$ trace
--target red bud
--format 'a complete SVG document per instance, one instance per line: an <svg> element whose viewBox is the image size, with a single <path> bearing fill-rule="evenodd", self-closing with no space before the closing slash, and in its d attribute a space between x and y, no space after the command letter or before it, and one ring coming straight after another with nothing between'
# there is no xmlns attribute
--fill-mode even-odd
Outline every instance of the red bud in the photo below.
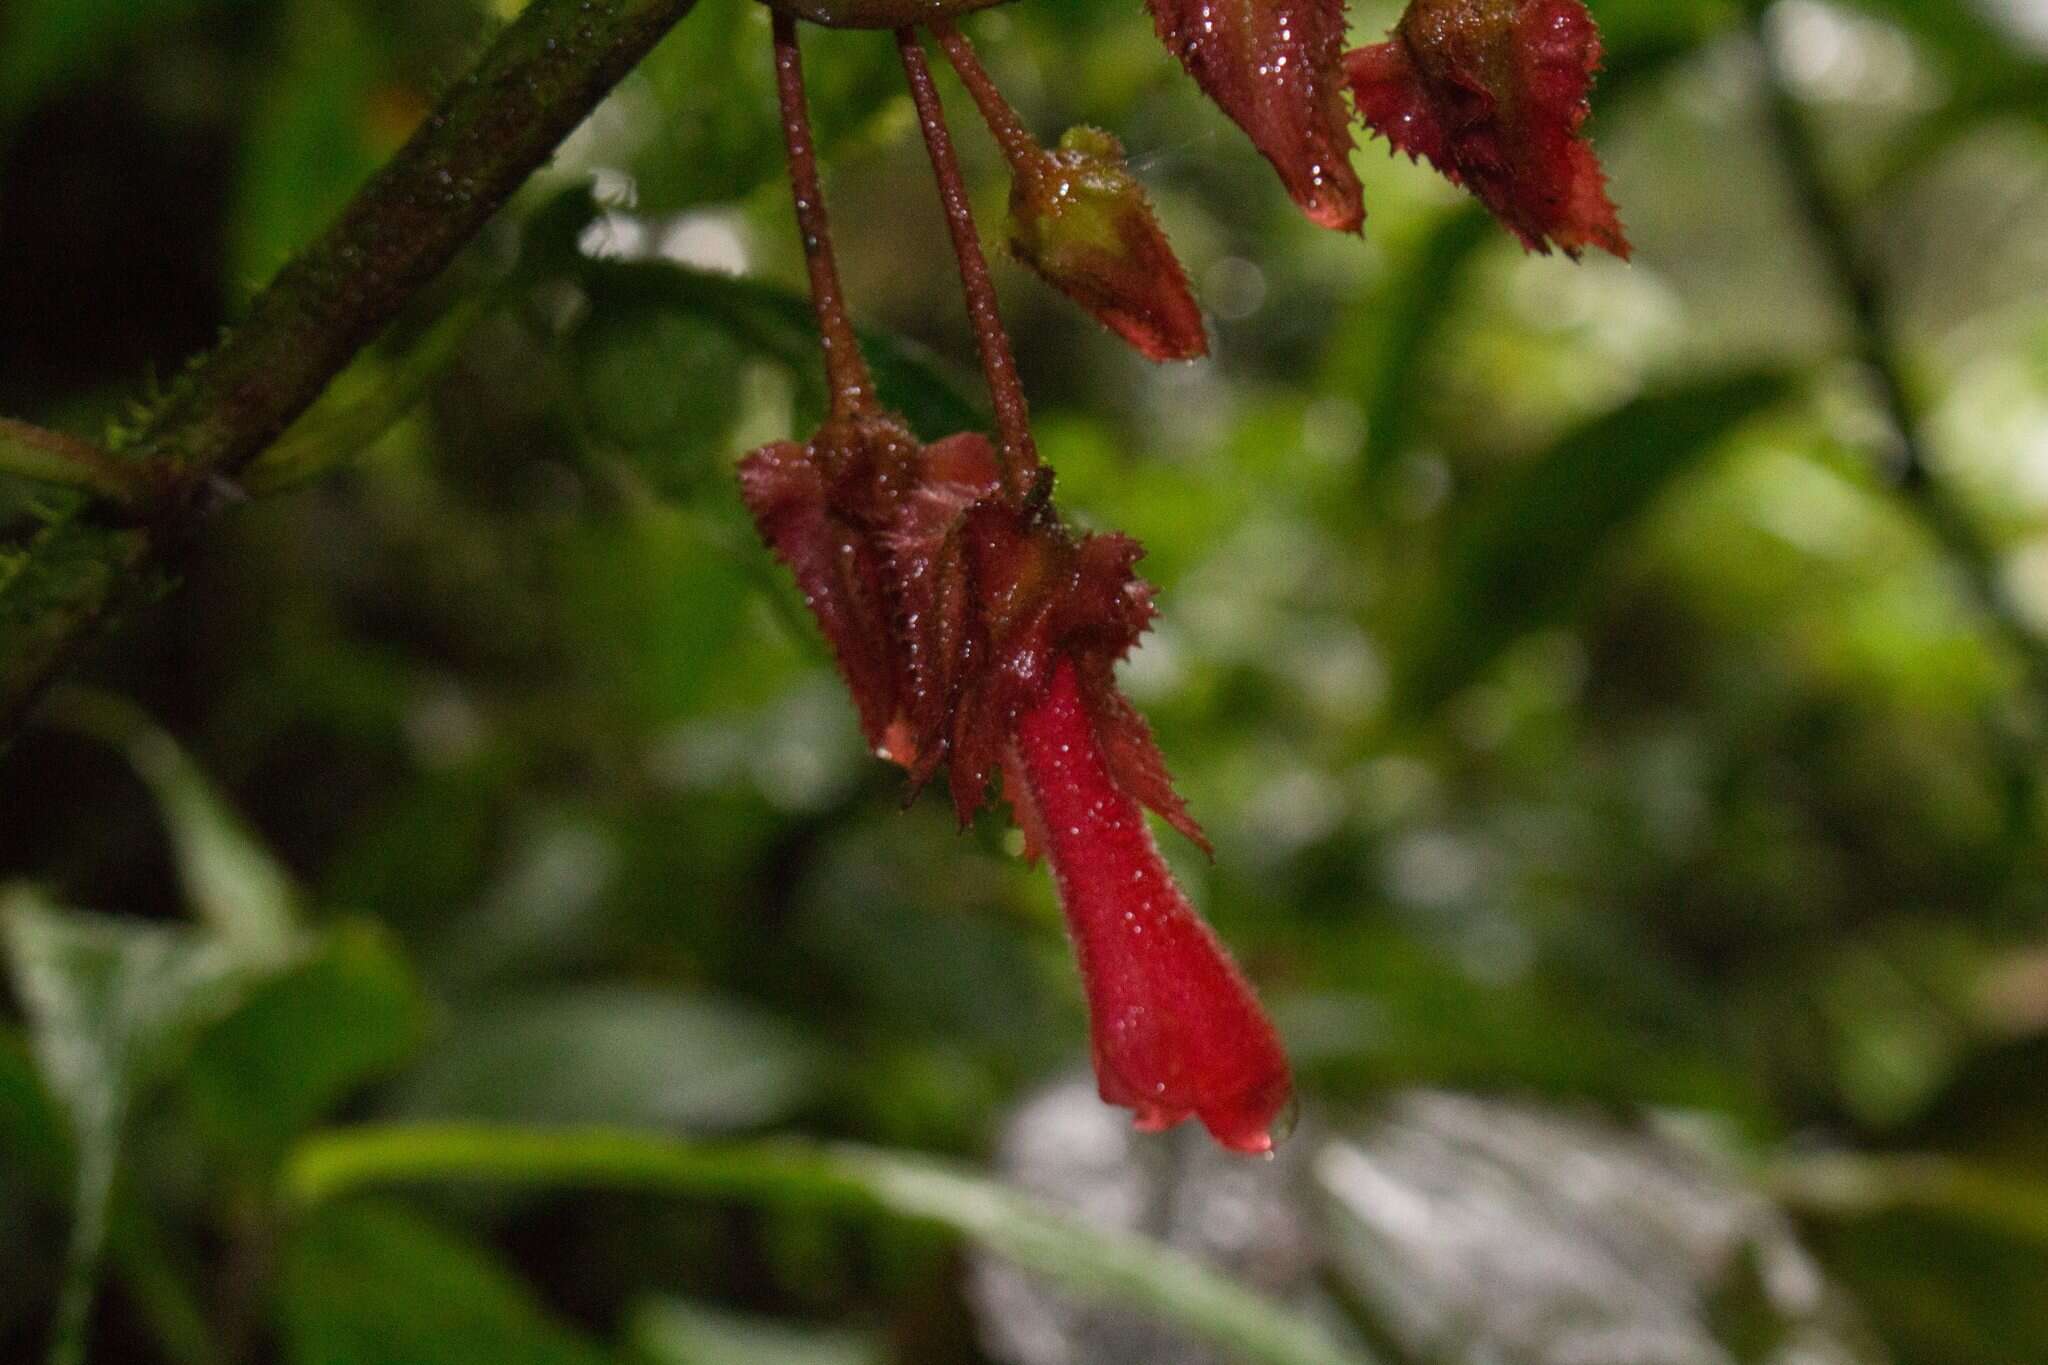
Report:
<svg viewBox="0 0 2048 1365"><path fill-rule="evenodd" d="M1345 29L1345 0L1148 0L1160 37L1212 99L1241 126L1276 169L1290 194L1314 222L1337 230L1358 231L1364 220L1361 187L1349 161L1353 143L1343 99L1342 46Z"/></svg>
<svg viewBox="0 0 2048 1365"><path fill-rule="evenodd" d="M1196 359L1208 353L1205 326L1184 272L1154 214L1143 187L1127 167L1122 146L1113 135L1095 128L1072 128L1054 152L1034 148L1013 166L1010 245L1014 254L1049 283L1074 299L1148 358L1157 361Z"/></svg>
<svg viewBox="0 0 2048 1365"><path fill-rule="evenodd" d="M1589 114L1588 96L1601 54L1598 30L1581 0L1413 0L1390 41L1347 54L1345 66L1361 118L1399 150L1430 161L1453 182L1467 187L1533 251L1547 252L1553 244L1573 256L1594 245L1625 259L1631 252L1592 148L1579 134Z"/></svg>

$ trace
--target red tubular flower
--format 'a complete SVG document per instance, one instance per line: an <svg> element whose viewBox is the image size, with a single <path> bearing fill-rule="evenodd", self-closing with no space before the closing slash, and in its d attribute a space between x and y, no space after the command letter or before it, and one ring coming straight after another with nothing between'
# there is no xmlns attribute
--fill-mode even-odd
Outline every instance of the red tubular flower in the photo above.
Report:
<svg viewBox="0 0 2048 1365"><path fill-rule="evenodd" d="M1132 1109L1140 1131L1162 1131L1193 1115L1225 1147L1248 1153L1270 1152L1291 1092L1289 1068L1278 1038L1240 973L1174 883L1130 790L1119 779L1078 665L1061 659L1043 696L1020 716L1014 738L1012 798L1029 843L1043 850L1057 880L1089 1001L1093 1060L1102 1099Z"/></svg>
<svg viewBox="0 0 2048 1365"><path fill-rule="evenodd" d="M1361 119L1412 158L1426 158L1455 183L1465 185L1533 251L1548 252L1553 244L1573 257L1592 245L1626 259L1631 251L1592 149L1579 133L1589 114L1588 94L1602 54L1598 30L1581 0L1414 0L1388 42L1349 53L1344 63Z"/></svg>
<svg viewBox="0 0 2048 1365"><path fill-rule="evenodd" d="M890 418L829 424L812 443L766 446L741 464L742 491L765 539L793 572L835 653L871 744L922 782L945 766L962 824L974 816L998 773L1032 857L1046 856L1055 875L1089 999L1093 1058L1103 1099L1132 1109L1146 1132L1197 1116L1222 1145L1244 1152L1269 1151L1292 1085L1283 1049L1246 983L1175 884L1144 821L1148 806L1206 849L1207 843L1174 791L1148 727L1114 687L1114 668L1152 620L1151 588L1132 572L1141 549L1126 536L1073 536L1040 493L1019 500L1002 488L994 446L973 433L921 447Z"/></svg>

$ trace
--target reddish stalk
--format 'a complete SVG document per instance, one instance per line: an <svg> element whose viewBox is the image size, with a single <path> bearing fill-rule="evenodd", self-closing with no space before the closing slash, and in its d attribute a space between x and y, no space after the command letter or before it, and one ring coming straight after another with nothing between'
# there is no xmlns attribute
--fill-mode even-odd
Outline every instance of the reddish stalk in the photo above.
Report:
<svg viewBox="0 0 2048 1365"><path fill-rule="evenodd" d="M838 419L875 412L874 384L852 326L834 256L806 98L795 19L778 9L773 15L773 39L779 100L796 215L804 250L831 398L832 415Z"/></svg>
<svg viewBox="0 0 2048 1365"><path fill-rule="evenodd" d="M1014 109L997 88L981 63L969 39L950 22L931 25L931 31L963 85L975 102L992 134L1013 166L1020 166L1032 160L1040 149Z"/></svg>
<svg viewBox="0 0 2048 1365"><path fill-rule="evenodd" d="M905 28L897 30L897 43L944 206L985 377L995 411L998 434L1004 457L1004 477L1011 493L1019 498L1031 491L1039 457L1029 427L1028 406L1007 334L1002 324L994 285L975 227L965 184L946 123L943 107L915 31Z"/></svg>

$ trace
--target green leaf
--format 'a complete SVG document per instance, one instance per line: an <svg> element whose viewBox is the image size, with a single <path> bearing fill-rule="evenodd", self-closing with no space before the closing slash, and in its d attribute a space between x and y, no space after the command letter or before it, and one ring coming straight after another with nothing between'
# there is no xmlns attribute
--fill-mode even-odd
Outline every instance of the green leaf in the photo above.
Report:
<svg viewBox="0 0 2048 1365"><path fill-rule="evenodd" d="M492 292L479 290L460 297L427 329L397 348L374 348L363 352L242 476L242 485L254 494L266 494L307 483L369 450L423 400L494 300Z"/></svg>
<svg viewBox="0 0 2048 1365"><path fill-rule="evenodd" d="M86 1318L106 1238L110 1204L126 1119L137 1101L206 1027L232 1010L272 964L253 962L225 939L182 929L56 910L31 890L17 889L0 896L0 929L18 997L30 1024L31 1046L45 1083L69 1114L76 1149L75 1220L64 1292L54 1333L53 1365L82 1359Z"/></svg>
<svg viewBox="0 0 2048 1365"><path fill-rule="evenodd" d="M410 966L378 925L362 921L341 924L324 940L317 953L286 974L262 984L242 1006L205 1035L194 1050L186 1076L185 1099L209 1151L230 1152L254 1167L267 1169L280 1160L288 1145L348 1094L370 1080L394 1073L413 1053L424 1027L425 1004Z"/></svg>
<svg viewBox="0 0 2048 1365"><path fill-rule="evenodd" d="M705 520L681 513L641 517L625 534L599 527L563 540L558 560L564 597L583 606L566 630L589 672L604 680L615 703L653 729L698 714L744 624L759 559L735 555ZM619 584L661 584L660 592L620 592ZM731 457L725 455L717 464L724 475ZM738 502L727 486L720 493Z"/></svg>
<svg viewBox="0 0 2048 1365"><path fill-rule="evenodd" d="M1918 1365L1992 1365L2048 1359L2048 1298L2040 1290L2048 1280L2048 1253L2037 1240L2010 1237L1985 1227L1909 1208L1902 1208L1840 1223L1816 1222L1810 1239L1831 1273L1852 1290L1894 1359Z"/></svg>
<svg viewBox="0 0 2048 1365"><path fill-rule="evenodd" d="M1095 1227L1073 1214L948 1164L873 1149L798 1144L702 1145L625 1131L592 1130L545 1132L481 1125L395 1125L334 1132L307 1140L287 1168L286 1188L299 1202L315 1205L364 1187L422 1181L640 1189L700 1197L842 1207L947 1228L1084 1298L1147 1311L1245 1360L1271 1365L1332 1365L1364 1358L1341 1349L1312 1321L1232 1282L1181 1253L1136 1235Z"/></svg>
<svg viewBox="0 0 2048 1365"><path fill-rule="evenodd" d="M700 203L734 201L783 176L784 156L766 29L759 12L744 5L704 4L692 14L686 37L660 45L636 72L637 93L651 94L655 107L619 123L631 128L613 154L631 160L640 201L661 213ZM836 42L829 54L807 63L806 80L820 154L829 162L856 145L902 127L901 72L888 43Z"/></svg>
<svg viewBox="0 0 2048 1365"><path fill-rule="evenodd" d="M167 1070L205 1027L230 1013L264 971L222 939L160 925L55 909L33 891L18 888L0 897L0 924L16 990L31 1025L31 1047L48 1088L67 1109L81 1148L109 1144L136 1097Z"/></svg>
<svg viewBox="0 0 2048 1365"><path fill-rule="evenodd" d="M647 1303L633 1314L627 1338L635 1353L653 1365L884 1365L889 1358L882 1339L872 1333L793 1326L787 1322L728 1313L672 1298Z"/></svg>
<svg viewBox="0 0 2048 1365"><path fill-rule="evenodd" d="M56 718L123 751L156 796L167 826L183 886L197 915L244 961L281 964L296 952L300 926L299 893L290 876L180 746L139 709L111 694L78 691L64 694Z"/></svg>
<svg viewBox="0 0 2048 1365"><path fill-rule="evenodd" d="M62 1117L56 1112L37 1072L25 1041L12 1029L0 1028L0 1152L6 1167L26 1172L42 1185L62 1179L70 1162L70 1146Z"/></svg>
<svg viewBox="0 0 2048 1365"><path fill-rule="evenodd" d="M366 107L379 81L390 77L353 6L333 0L299 0L284 8L282 41L263 71L264 86L247 122L236 200L229 215L228 280L243 289L254 290L326 226L350 195L375 170L389 149L374 147Z"/></svg>
<svg viewBox="0 0 2048 1365"><path fill-rule="evenodd" d="M1955 1157L1932 1154L1871 1154L1842 1152L1785 1157L1769 1167L1765 1179L1775 1196L1802 1210L1845 1218L1872 1217L1899 1211L1915 1211L1969 1223L2048 1248L2048 1179L2034 1172Z"/></svg>
<svg viewBox="0 0 2048 1365"><path fill-rule="evenodd" d="M2003 79L1973 81L1967 90L1916 121L1886 153L1872 183L1883 191L1895 190L1900 182L1928 167L1960 137L2001 119L2020 119L2048 125L2048 68L2036 63Z"/></svg>
<svg viewBox="0 0 2048 1365"><path fill-rule="evenodd" d="M1760 372L1715 378L1640 399L1578 429L1485 495L1467 516L1449 551L1446 578L1419 637L1408 649L1399 696L1409 714L1424 713L1474 680L1519 636L1556 620L1572 606L1607 546L1645 513L1665 489L1720 448L1734 431L1788 395L1791 386L1781 374Z"/></svg>
<svg viewBox="0 0 2048 1365"><path fill-rule="evenodd" d="M2037 1290L2048 1277L2048 1168L2042 1163L2045 1135L2037 1079L2048 1041L2037 1036L1983 1047L1932 1102L1899 1151L1778 1152L1762 1163L1758 1184L1801 1219L1838 1275L1853 1286L1898 1359L1937 1365L2048 1359L2048 1301Z"/></svg>
<svg viewBox="0 0 2048 1365"><path fill-rule="evenodd" d="M197 0L125 0L112 4L96 0L14 0L0 11L0 49L7 57L0 65L0 143L9 125L52 89L89 66L98 56L177 20L198 8Z"/></svg>
<svg viewBox="0 0 2048 1365"><path fill-rule="evenodd" d="M1449 212L1428 236L1419 253L1373 321L1380 338L1370 373L1374 376L1366 414L1366 444L1360 476L1372 497L1411 442L1418 408L1419 378L1430 360L1435 340L1452 313L1451 300L1467 267L1484 247L1496 240L1497 227L1487 213L1474 203Z"/></svg>
<svg viewBox="0 0 2048 1365"><path fill-rule="evenodd" d="M403 1209L385 1204L359 1202L316 1210L294 1228L285 1258L281 1307L285 1360L291 1365L601 1365L609 1357L545 1315L520 1283L485 1254Z"/></svg>
<svg viewBox="0 0 2048 1365"><path fill-rule="evenodd" d="M762 282L656 262L589 261L582 276L597 309L609 300L663 303L718 325L749 350L784 364L799 381L814 388L822 411L823 375L821 354L810 303L806 297ZM883 405L903 416L922 439L933 440L966 430L987 430L991 420L932 353L917 343L888 333L862 329L859 335Z"/></svg>
<svg viewBox="0 0 2048 1365"><path fill-rule="evenodd" d="M677 497L705 477L728 477L729 438L744 403L744 354L723 325L663 303L622 293L608 300L575 332L572 342L585 432L635 458L659 493Z"/></svg>
<svg viewBox="0 0 2048 1365"><path fill-rule="evenodd" d="M827 1067L823 1051L789 1026L734 1003L680 993L616 988L582 988L505 1000L459 1014L393 1100L399 1111L416 1116L541 1122L553 1124L616 1123L715 1131L743 1129L780 1120L818 1091Z"/></svg>
<svg viewBox="0 0 2048 1365"><path fill-rule="evenodd" d="M675 312L714 327L745 350L786 366L817 414L825 409L823 365L811 302L806 295L763 282L656 260L591 259L582 254L578 242L599 211L586 186L559 193L528 218L521 274L530 283L561 275L571 277L590 302L594 324L661 311ZM918 435L930 441L966 430L989 431L992 419L945 362L920 344L887 332L861 328L859 336L884 405L902 415Z"/></svg>

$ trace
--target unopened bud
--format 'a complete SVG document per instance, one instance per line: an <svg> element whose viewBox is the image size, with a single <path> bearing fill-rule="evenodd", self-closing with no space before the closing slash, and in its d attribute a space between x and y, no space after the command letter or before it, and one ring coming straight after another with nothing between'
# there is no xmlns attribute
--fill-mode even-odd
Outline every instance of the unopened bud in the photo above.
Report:
<svg viewBox="0 0 2048 1365"><path fill-rule="evenodd" d="M1069 131L1054 152L1039 149L1016 164L1011 197L1011 246L1015 255L1047 281L1086 308L1148 358L1159 361L1193 359L1207 354L1207 338L1200 310L1142 186L1128 168L1121 145L1111 133L1082 126Z"/></svg>

